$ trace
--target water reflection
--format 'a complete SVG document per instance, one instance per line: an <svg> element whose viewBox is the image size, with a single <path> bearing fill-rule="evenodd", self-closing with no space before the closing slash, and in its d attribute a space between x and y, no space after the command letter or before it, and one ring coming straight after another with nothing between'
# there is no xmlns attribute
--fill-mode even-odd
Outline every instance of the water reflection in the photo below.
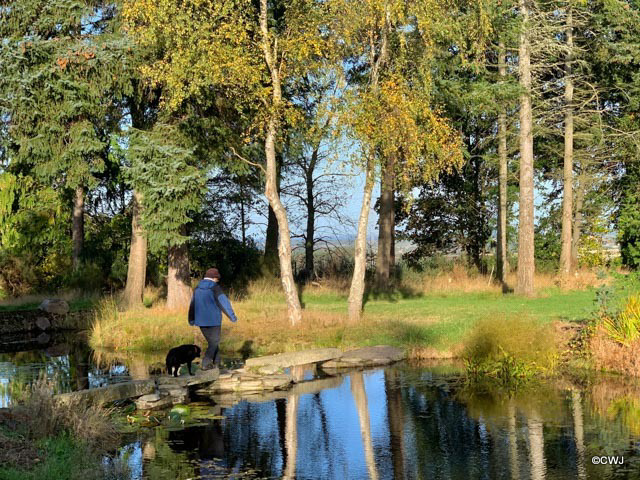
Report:
<svg viewBox="0 0 640 480"><path fill-rule="evenodd" d="M596 375L586 379L557 379L514 394L491 389L468 388L458 370L400 365L385 369L351 373L307 381L313 375L300 369L291 372L297 379L305 379L290 391L214 406L215 398L206 401L225 418L204 420L191 427L147 429L126 436L118 454L127 466L130 480L157 479L268 478L307 479L545 479L640 479L640 386L632 379ZM42 372L56 378L59 390L82 388L130 378L147 378L159 359L149 357L97 358L86 346L65 340L38 350L0 354L0 406L5 406ZM592 465L593 455L624 456L623 465Z"/></svg>

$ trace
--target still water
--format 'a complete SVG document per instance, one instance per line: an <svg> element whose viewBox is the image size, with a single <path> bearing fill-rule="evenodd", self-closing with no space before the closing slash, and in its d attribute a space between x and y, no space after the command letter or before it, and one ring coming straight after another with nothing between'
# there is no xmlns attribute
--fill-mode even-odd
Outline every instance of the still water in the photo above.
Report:
<svg viewBox="0 0 640 480"><path fill-rule="evenodd" d="M201 420L191 427L149 428L125 435L117 456L127 467L117 478L142 479L294 478L309 479L640 479L640 385L628 378L594 375L587 378L563 378L545 382L516 394L467 386L460 369L452 365L420 366L401 364L389 368L355 372L310 381L302 393L275 395L215 405L212 399L201 399L200 405L214 407L221 418ZM57 377L60 390L99 385L145 375L144 365L153 363L156 359L125 359L119 363L111 357L105 365L84 346L0 354L1 403L9 405L19 377L22 383L42 372ZM618 465L593 464L594 455L599 463L617 461Z"/></svg>

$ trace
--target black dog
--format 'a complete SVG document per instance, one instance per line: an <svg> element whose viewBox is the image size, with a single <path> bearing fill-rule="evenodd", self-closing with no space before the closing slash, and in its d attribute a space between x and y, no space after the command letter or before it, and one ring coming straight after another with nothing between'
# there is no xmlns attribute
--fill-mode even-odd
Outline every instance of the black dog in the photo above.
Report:
<svg viewBox="0 0 640 480"><path fill-rule="evenodd" d="M181 346L173 348L168 352L166 359L166 365L169 375L172 375L172 369L174 369L173 374L174 378L178 376L178 371L181 364L187 363L189 374L192 375L191 368L192 361L197 357L200 357L201 349L196 345L181 345Z"/></svg>

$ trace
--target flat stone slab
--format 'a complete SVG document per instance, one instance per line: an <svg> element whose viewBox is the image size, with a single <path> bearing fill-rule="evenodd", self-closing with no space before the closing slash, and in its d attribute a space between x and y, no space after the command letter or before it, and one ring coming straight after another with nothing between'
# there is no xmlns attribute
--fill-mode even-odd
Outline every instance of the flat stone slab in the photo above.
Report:
<svg viewBox="0 0 640 480"><path fill-rule="evenodd" d="M159 392L161 393L156 393L144 395L137 399L135 403L138 410L153 410L166 408L173 405L173 401L172 396L165 392Z"/></svg>
<svg viewBox="0 0 640 480"><path fill-rule="evenodd" d="M340 368L367 367L387 365L404 359L405 355L404 351L398 348L389 346L374 346L370 347L365 347L347 351L342 354L339 358L330 360L322 364L322 368Z"/></svg>
<svg viewBox="0 0 640 480"><path fill-rule="evenodd" d="M245 361L245 368L270 366L284 368L300 365L323 362L334 359L339 358L342 354L340 350L336 348L325 348L295 352L290 352L274 355L250 358Z"/></svg>
<svg viewBox="0 0 640 480"><path fill-rule="evenodd" d="M165 375L158 376L156 380L160 388L164 386L168 388L178 388L198 386L216 381L220 375L219 369L215 368L208 370L197 370L193 376L188 374L176 377Z"/></svg>
<svg viewBox="0 0 640 480"><path fill-rule="evenodd" d="M155 384L154 380L140 380L109 385L102 387L55 395L54 397L57 401L68 404L80 403L82 404L101 405L119 400L134 398L155 392Z"/></svg>

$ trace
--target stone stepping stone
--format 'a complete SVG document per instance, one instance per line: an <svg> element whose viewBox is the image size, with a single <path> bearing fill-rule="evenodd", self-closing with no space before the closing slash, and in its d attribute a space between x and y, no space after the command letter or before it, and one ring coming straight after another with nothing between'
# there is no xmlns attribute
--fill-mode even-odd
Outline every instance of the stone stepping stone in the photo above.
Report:
<svg viewBox="0 0 640 480"><path fill-rule="evenodd" d="M275 367L286 368L299 365L304 365L314 363L325 362L332 359L341 357L341 351L336 348L325 348L295 352L289 352L280 354L250 358L245 361L245 368L270 366Z"/></svg>
<svg viewBox="0 0 640 480"><path fill-rule="evenodd" d="M137 409L140 410L154 410L161 409L169 407L173 405L173 400L171 396L166 392L160 392L158 393L144 395L139 398L135 401Z"/></svg>
<svg viewBox="0 0 640 480"><path fill-rule="evenodd" d="M370 347L365 347L347 351L338 358L322 363L322 368L331 369L380 366L391 364L404 359L405 355L404 351L398 348L389 346L374 346Z"/></svg>

